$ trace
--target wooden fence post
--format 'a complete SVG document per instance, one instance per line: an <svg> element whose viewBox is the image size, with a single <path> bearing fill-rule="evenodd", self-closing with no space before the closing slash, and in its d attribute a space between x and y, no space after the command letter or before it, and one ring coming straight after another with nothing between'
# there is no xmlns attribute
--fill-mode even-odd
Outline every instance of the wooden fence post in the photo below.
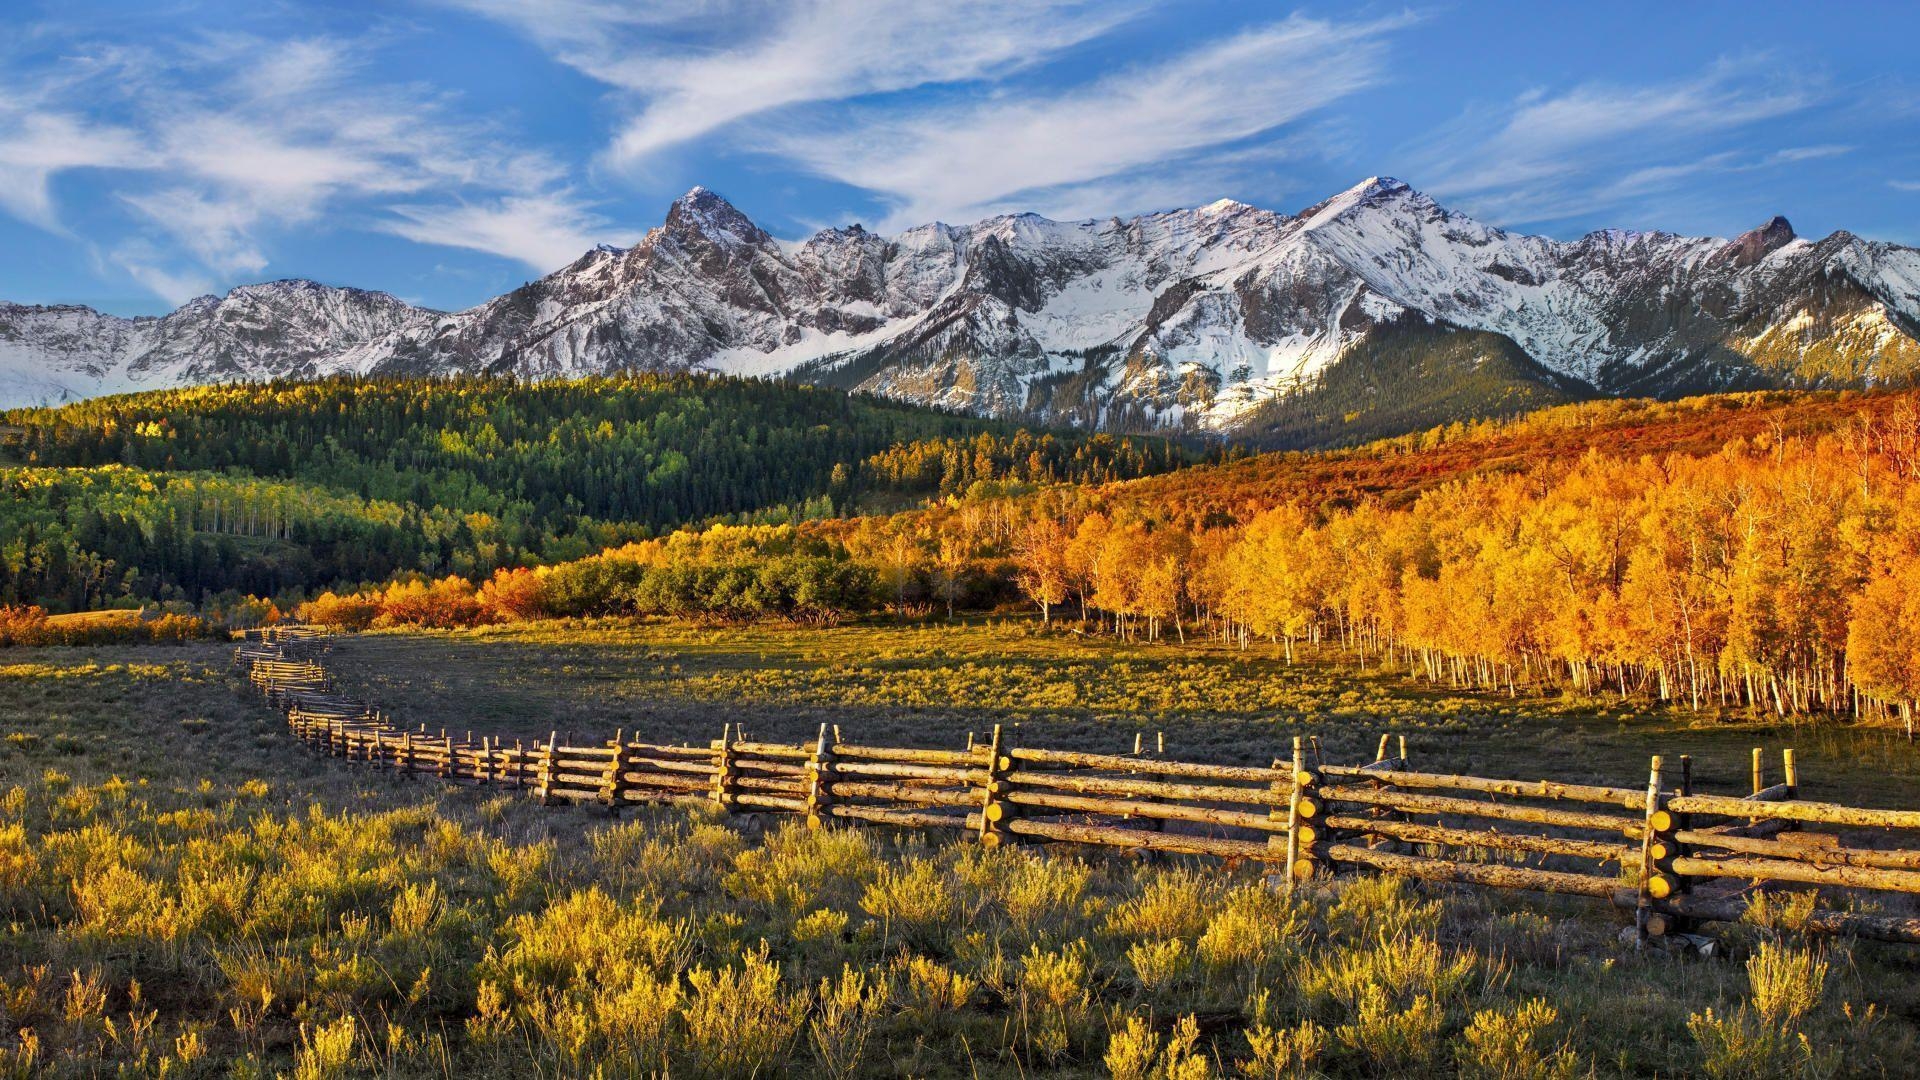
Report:
<svg viewBox="0 0 1920 1080"><path fill-rule="evenodd" d="M1270 783L1269 790L1272 796L1267 820L1274 822L1290 821L1291 799L1290 793L1292 782L1290 778L1284 781L1276 779ZM1279 851L1282 861L1281 872L1285 888L1291 892L1291 868L1294 852L1290 827L1285 833L1275 831L1269 834L1267 843L1269 851ZM1286 767L1286 763L1276 757L1271 760L1271 768L1277 771ZM1284 810L1280 801L1284 796L1289 802ZM1270 869L1267 877L1270 884L1272 879Z"/></svg>
<svg viewBox="0 0 1920 1080"><path fill-rule="evenodd" d="M551 732L545 747L537 792L537 796L541 805L553 805L554 797L552 793L557 781L557 758L558 736L557 730Z"/></svg>
<svg viewBox="0 0 1920 1080"><path fill-rule="evenodd" d="M1388 758L1392 737L1390 733L1383 733L1378 742L1375 759L1368 768L1376 770L1391 768L1402 769L1408 768L1404 759L1396 761ZM1380 806L1368 806L1365 811L1365 817L1371 821L1390 821L1405 820L1406 814ZM1367 835L1366 844L1369 849L1390 848L1395 846L1394 840L1376 833ZM1371 783L1376 790L1393 791L1393 785L1374 779ZM1400 743L1404 750L1404 736Z"/></svg>
<svg viewBox="0 0 1920 1080"><path fill-rule="evenodd" d="M711 797L716 806L725 811L732 810L734 795L733 788L732 745L734 740L733 725L725 724L721 738L711 744L716 756Z"/></svg>
<svg viewBox="0 0 1920 1080"><path fill-rule="evenodd" d="M617 811L623 803L628 785L624 777L628 767L628 753L623 729L618 731L611 745L613 752L609 760L602 784L602 800L610 810Z"/></svg>
<svg viewBox="0 0 1920 1080"><path fill-rule="evenodd" d="M1321 838L1312 823L1320 814L1322 803L1317 794L1319 779L1317 772L1307 767L1304 738L1295 735L1293 742L1292 769L1292 786L1288 806L1287 857L1288 886L1290 893L1295 882L1312 878L1322 866L1318 842Z"/></svg>
<svg viewBox="0 0 1920 1080"><path fill-rule="evenodd" d="M1167 818L1147 817L1143 819L1129 818L1139 822L1142 828L1155 832L1165 832L1168 825ZM1149 795L1139 795L1134 798L1140 802L1151 805L1160 801L1156 797ZM1146 757L1141 746L1141 736L1136 733L1134 757ZM1164 748L1164 737L1162 733L1157 733L1156 745ZM1154 757L1161 757L1160 751L1155 751ZM1141 773L1133 773L1135 777Z"/></svg>
<svg viewBox="0 0 1920 1080"><path fill-rule="evenodd" d="M826 824L832 797L830 787L833 768L833 752L827 724L821 723L813 754L807 763L807 786L806 803L807 825L809 829L820 829Z"/></svg>
<svg viewBox="0 0 1920 1080"><path fill-rule="evenodd" d="M1652 902L1666 898L1676 892L1675 881L1662 872L1660 855L1670 857L1677 848L1673 840L1674 816L1664 808L1665 797L1662 791L1663 761L1659 755L1654 755L1651 760L1643 823L1643 834L1635 920L1638 939L1643 943L1658 930L1665 930L1664 919L1656 924L1650 920Z"/></svg>
<svg viewBox="0 0 1920 1080"><path fill-rule="evenodd" d="M1692 889L1691 880L1685 876L1672 873L1673 860L1691 855L1688 846L1678 840L1678 833L1691 829L1691 815L1674 813L1666 809L1663 795L1662 805L1648 820L1646 850L1655 876L1647 883L1654 899L1665 899L1672 895L1689 893ZM1647 937L1659 937L1689 928L1690 920L1654 910L1647 915L1642 933ZM1681 755L1680 760L1681 774L1679 792L1683 797L1691 795L1691 755Z"/></svg>
<svg viewBox="0 0 1920 1080"><path fill-rule="evenodd" d="M1011 771L1012 762L1008 747L1004 745L1001 725L995 724L990 741L985 781L982 787L979 812L980 816L979 839L984 846L993 847L1004 843L1009 835L1005 824L1013 815L1014 805L998 797L1005 793L1007 773Z"/></svg>

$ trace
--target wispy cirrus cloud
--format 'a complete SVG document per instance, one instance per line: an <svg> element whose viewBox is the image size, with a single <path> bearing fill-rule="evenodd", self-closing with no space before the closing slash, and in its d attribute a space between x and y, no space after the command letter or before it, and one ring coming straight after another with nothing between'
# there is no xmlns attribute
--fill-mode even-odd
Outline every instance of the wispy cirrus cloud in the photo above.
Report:
<svg viewBox="0 0 1920 1080"><path fill-rule="evenodd" d="M135 133L111 126L100 126L75 115L35 108L11 109L0 103L0 208L34 225L54 231L62 230L51 188L52 179L64 171L80 168L140 168L152 159Z"/></svg>
<svg viewBox="0 0 1920 1080"><path fill-rule="evenodd" d="M1152 10L1164 0L819 0L616 3L599 0L441 0L515 28L562 62L606 86L619 115L600 160L642 171L679 147L719 143L861 189L889 206L888 227L940 217L969 218L1013 205L1066 216L1210 200L1254 171L1238 144L1265 136L1292 155L1315 153L1304 139L1276 137L1280 130L1384 78L1387 39L1413 17L1346 22L1296 17L1203 41L1168 58L1091 76L1022 78Z"/></svg>
<svg viewBox="0 0 1920 1080"><path fill-rule="evenodd" d="M378 79L365 42L322 38L267 40L236 33L134 47L85 47L41 70L15 71L0 102L0 209L46 230L65 230L53 185L64 172L114 169L109 192L146 230L107 245L111 262L170 301L181 302L212 281L261 272L269 263L270 240L329 215L346 215L370 227L422 239L436 214L473 225L471 233L435 241L501 254L546 271L565 261L551 244L529 244L522 228L487 224L488 213L523 220L526 206L541 205L545 224L572 223L554 239L576 239L599 221L564 187L562 166L503 144L483 123L457 118L434 89Z"/></svg>
<svg viewBox="0 0 1920 1080"><path fill-rule="evenodd" d="M1757 150L1749 137L1729 146L1731 137L1811 109L1825 100L1824 87L1756 59L1721 61L1695 78L1644 86L1586 83L1561 92L1534 90L1499 108L1471 110L1413 154L1414 168L1434 194L1458 199L1482 214L1517 225L1549 222L1612 207L1625 201L1672 188L1704 175L1752 171L1843 154L1851 148L1833 143Z"/></svg>
<svg viewBox="0 0 1920 1080"><path fill-rule="evenodd" d="M530 266L552 269L566 264L606 237L607 224L599 215L582 206L570 192L504 197L477 203L396 205L392 209L399 219L383 226L388 231L413 241L506 255Z"/></svg>
<svg viewBox="0 0 1920 1080"><path fill-rule="evenodd" d="M677 2L602 3L595 0L446 0L454 5L516 26L563 62L622 93L629 112L608 145L607 158L626 167L758 115L788 107L1007 75L1049 61L1064 50L1104 35L1149 5L1147 0L736 0Z"/></svg>
<svg viewBox="0 0 1920 1080"><path fill-rule="evenodd" d="M945 217L963 220L1019 202L1051 212L1088 205L1082 191L1127 192L1156 204L1176 191L1190 198L1201 184L1219 185L1231 176L1218 156L1211 165L1195 157L1277 132L1384 78L1387 36L1407 19L1344 23L1295 17L1195 48L1159 63L1121 71L1084 85L1020 96L889 111L856 109L835 123L758 131L758 144L815 173L878 193L894 206L891 225ZM1108 203L1106 213L1129 209Z"/></svg>

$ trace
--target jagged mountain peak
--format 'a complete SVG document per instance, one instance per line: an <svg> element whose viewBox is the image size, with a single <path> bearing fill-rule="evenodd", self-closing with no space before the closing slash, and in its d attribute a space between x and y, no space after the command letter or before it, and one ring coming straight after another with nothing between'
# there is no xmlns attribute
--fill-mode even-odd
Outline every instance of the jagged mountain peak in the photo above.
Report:
<svg viewBox="0 0 1920 1080"><path fill-rule="evenodd" d="M1785 216L1775 215L1762 225L1746 232L1729 244L1722 252L1723 257L1737 266L1750 266L1795 240L1797 236Z"/></svg>
<svg viewBox="0 0 1920 1080"><path fill-rule="evenodd" d="M1920 251L1836 235L1808 244L1779 218L1732 241L1610 229L1571 242L1507 232L1446 208L1399 179L1373 176L1293 217L1230 199L1130 217L1059 222L1033 214L1005 214L967 225L930 224L883 236L852 225L781 244L717 192L698 186L670 204L664 223L629 250L600 244L563 269L467 311L442 316L382 295L294 280L244 287L156 319L119 319L83 309L0 307L0 405L183 382L349 372L411 374L498 372L536 378L631 369L698 369L797 378L1027 419L1118 427L1234 429L1280 394L1313 388L1343 363L1413 363L1452 334L1525 359L1556 392L1663 393L1765 385L1854 385L1920 375Z"/></svg>
<svg viewBox="0 0 1920 1080"><path fill-rule="evenodd" d="M722 195L703 186L695 186L670 206L663 228L666 234L677 239L751 245L755 246L771 242L771 237Z"/></svg>
<svg viewBox="0 0 1920 1080"><path fill-rule="evenodd" d="M1355 185L1345 193L1362 197L1374 197L1412 192L1415 190L1407 183L1397 178L1388 176L1372 176Z"/></svg>
<svg viewBox="0 0 1920 1080"><path fill-rule="evenodd" d="M1360 212L1379 211L1420 214L1447 213L1430 198L1404 182L1391 177L1372 177L1301 212L1303 227L1309 230Z"/></svg>

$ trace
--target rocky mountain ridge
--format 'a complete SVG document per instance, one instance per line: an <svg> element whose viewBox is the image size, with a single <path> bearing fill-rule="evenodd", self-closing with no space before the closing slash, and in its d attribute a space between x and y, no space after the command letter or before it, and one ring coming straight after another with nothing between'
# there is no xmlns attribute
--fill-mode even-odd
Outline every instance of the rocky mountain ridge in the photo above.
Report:
<svg viewBox="0 0 1920 1080"><path fill-rule="evenodd" d="M1335 369L1445 342L1454 379L1499 356L1503 380L1555 394L1676 394L1703 390L1908 382L1920 373L1920 251L1839 233L1810 242L1779 217L1734 240L1608 229L1566 242L1489 227L1389 178L1373 178L1293 216L1227 200L1192 209L1074 223L1013 214L958 227L935 222L886 237L853 225L789 243L774 238L716 193L697 187L672 204L664 223L631 248L597 247L556 272L462 313L416 309L389 295L295 281L243 287L154 319L119 319L82 308L0 306L0 405L42 403L105 392L226 380L350 373L441 374L484 372L541 378L625 370L700 370L794 378L997 415L1131 429L1245 430L1278 403L1311 395ZM1361 379L1358 410L1374 406Z"/></svg>

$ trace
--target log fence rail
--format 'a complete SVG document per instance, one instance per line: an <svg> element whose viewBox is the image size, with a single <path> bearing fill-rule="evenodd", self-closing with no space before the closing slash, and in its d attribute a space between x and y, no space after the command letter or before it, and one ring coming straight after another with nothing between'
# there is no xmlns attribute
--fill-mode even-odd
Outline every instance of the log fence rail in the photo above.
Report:
<svg viewBox="0 0 1920 1080"><path fill-rule="evenodd" d="M360 765L459 783L529 789L544 804L688 804L745 812L799 815L813 828L835 821L968 833L989 845L1022 840L1208 856L1268 866L1286 884L1359 867L1431 881L1602 898L1630 912L1643 939L1704 922L1737 919L1757 890L1773 887L1824 887L1854 894L1920 894L1920 810L1873 809L1801 800L1793 751L1783 753L1784 782L1768 784L1759 750L1754 753L1751 793L1738 797L1694 792L1690 761L1655 758L1646 787L1433 774L1412 768L1403 738L1392 758L1384 736L1374 762L1357 765L1323 762L1316 741L1295 738L1291 756L1266 767L1176 761L1163 753L1106 754L1017 746L1002 727L963 750L866 746L845 742L829 724L804 745L755 741L733 723L706 746L673 745L629 739L625 731L598 745L571 745L556 732L534 742L402 728L378 709L337 693L325 664L330 638L312 627L277 627L248 633L234 659L307 747ZM1822 908L1807 921L1808 930L1920 943L1920 917Z"/></svg>

